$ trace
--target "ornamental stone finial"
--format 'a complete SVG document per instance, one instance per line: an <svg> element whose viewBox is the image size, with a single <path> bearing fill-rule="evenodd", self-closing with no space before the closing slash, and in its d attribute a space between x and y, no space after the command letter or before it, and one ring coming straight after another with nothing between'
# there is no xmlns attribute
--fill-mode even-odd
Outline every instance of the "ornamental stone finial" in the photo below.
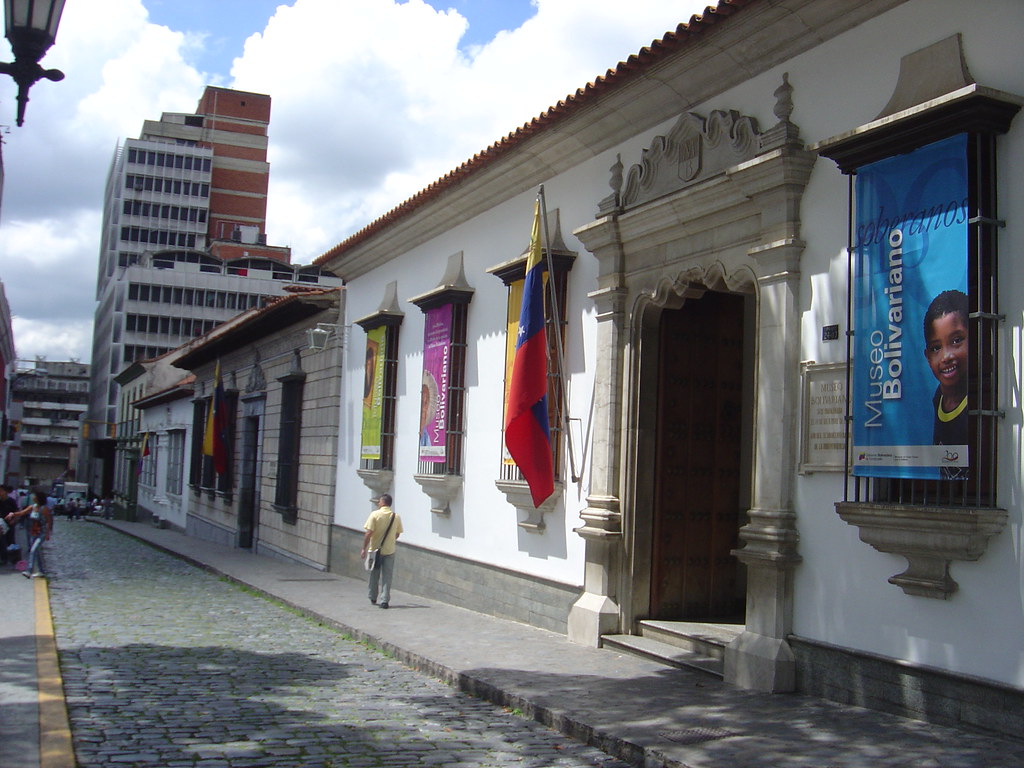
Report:
<svg viewBox="0 0 1024 768"><path fill-rule="evenodd" d="M611 187L611 193L599 202L598 209L599 215L610 213L619 209L623 179L623 165L621 161L621 154L617 154L615 162L610 168L609 186Z"/></svg>
<svg viewBox="0 0 1024 768"><path fill-rule="evenodd" d="M260 352L257 349L254 353L254 358L246 386L246 393L249 394L264 390L266 386L265 376L262 369Z"/></svg>
<svg viewBox="0 0 1024 768"><path fill-rule="evenodd" d="M621 190L623 178L623 165L621 161L621 154L617 154L615 163L610 167L611 175L609 182L613 193L617 196Z"/></svg>
<svg viewBox="0 0 1024 768"><path fill-rule="evenodd" d="M774 107L773 112L780 121L786 123L790 122L790 117L793 111L793 102L792 97L793 87L789 84L788 73L783 73L783 83L773 92L776 99L776 103Z"/></svg>

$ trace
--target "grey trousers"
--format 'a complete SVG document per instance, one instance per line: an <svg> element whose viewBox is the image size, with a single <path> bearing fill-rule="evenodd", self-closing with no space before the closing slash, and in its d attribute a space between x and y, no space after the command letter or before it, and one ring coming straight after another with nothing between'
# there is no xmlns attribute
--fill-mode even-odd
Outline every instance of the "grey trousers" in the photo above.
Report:
<svg viewBox="0 0 1024 768"><path fill-rule="evenodd" d="M385 604L390 603L390 594L395 562L395 554L385 556L378 553L377 560L377 565L369 574L368 595L371 602L377 602L379 597L380 603Z"/></svg>

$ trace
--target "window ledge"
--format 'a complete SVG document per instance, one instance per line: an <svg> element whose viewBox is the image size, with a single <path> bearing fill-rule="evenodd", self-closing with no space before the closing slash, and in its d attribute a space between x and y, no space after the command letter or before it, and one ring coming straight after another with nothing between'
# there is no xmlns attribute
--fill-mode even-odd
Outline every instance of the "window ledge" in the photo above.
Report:
<svg viewBox="0 0 1024 768"><path fill-rule="evenodd" d="M297 514L298 510L296 506L283 506L275 504L272 504L272 508L282 516L282 522L286 524L295 525L297 522Z"/></svg>
<svg viewBox="0 0 1024 768"><path fill-rule="evenodd" d="M902 588L905 594L946 600L959 586L948 574L951 561L977 561L987 549L988 539L1002 531L1008 519L1008 512L1002 509L920 506L851 502L837 502L836 511L844 521L859 528L861 540L882 552L904 556L909 563L906 570L889 578L889 582Z"/></svg>
<svg viewBox="0 0 1024 768"><path fill-rule="evenodd" d="M559 482L554 483L554 493L538 507L534 507L533 501L528 484L524 481L516 480L496 480L496 487L506 496L508 503L515 507L517 511L526 514L526 519L518 522L518 526L529 532L542 533L546 527L544 520L545 513L552 511L561 497L563 489L563 484Z"/></svg>
<svg viewBox="0 0 1024 768"><path fill-rule="evenodd" d="M436 514L446 516L450 514L450 503L457 495L463 484L463 477L459 475L443 475L415 474L414 479L421 487L424 493L430 497L431 503L431 511Z"/></svg>

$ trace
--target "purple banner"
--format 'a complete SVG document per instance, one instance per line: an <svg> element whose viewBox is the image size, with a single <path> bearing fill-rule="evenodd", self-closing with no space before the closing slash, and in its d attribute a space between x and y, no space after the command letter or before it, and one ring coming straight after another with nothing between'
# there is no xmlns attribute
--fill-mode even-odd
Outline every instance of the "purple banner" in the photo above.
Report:
<svg viewBox="0 0 1024 768"><path fill-rule="evenodd" d="M451 336L453 312L451 303L427 311L424 336L424 357L421 393L419 460L426 462L444 462L446 458L446 431L448 416L448 389L451 355Z"/></svg>

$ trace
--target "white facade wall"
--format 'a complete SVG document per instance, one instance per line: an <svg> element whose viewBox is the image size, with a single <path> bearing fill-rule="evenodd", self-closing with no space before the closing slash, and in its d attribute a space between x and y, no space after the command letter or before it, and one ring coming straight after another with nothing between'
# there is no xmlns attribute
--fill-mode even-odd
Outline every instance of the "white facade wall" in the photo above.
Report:
<svg viewBox="0 0 1024 768"><path fill-rule="evenodd" d="M531 191L509 200L476 220L402 256L385 268L349 283L347 323L376 311L388 282L397 278L401 310L405 313L399 336L395 461L393 495L405 529L402 540L429 549L572 585L581 584L582 542L571 530L579 524L577 515L588 489L585 478L579 485L567 484L565 501L545 516L546 529L540 533L528 532L517 525L523 518L494 485L500 474L507 287L486 269L521 256L529 244L534 195ZM467 282L476 290L468 309L465 420L464 485L447 518L430 512L430 500L415 481L418 448L419 400L425 315L406 299L425 293L439 285L449 255L462 251ZM371 508L370 491L356 474L359 464L363 359L366 335L358 325L350 327L344 392L353 394L343 407L339 459L337 524L360 530ZM585 432L591 408L593 381L590 364L594 357L593 310L583 299L584 287L595 283L595 266L563 224L566 245L580 254L569 276L568 326L565 343L571 417L577 419L575 433ZM579 220L588 214L589 202L569 193L575 173L547 187L549 211L558 206L563 221ZM578 466L584 462L585 445L575 444Z"/></svg>
<svg viewBox="0 0 1024 768"><path fill-rule="evenodd" d="M506 288L485 269L521 255L528 242L534 189L499 196L491 209L351 280L347 316L349 340L344 367L335 524L358 531L371 507L368 490L358 476L364 332L352 321L376 312L387 283L396 279L404 320L400 333L394 486L395 507L403 516L405 543L573 586L583 582L584 546L575 532L588 490L590 441L576 445L583 481L568 486L542 534L519 529L516 511L497 489L504 360ZM1008 225L999 234L999 302L1006 319L1001 334L1000 405L1006 413L999 436L998 504L1009 511L1009 522L977 562L954 562L950 570L960 589L944 600L909 596L886 580L906 567L903 557L881 553L859 540L859 530L839 518L833 505L843 499L843 474L821 471L792 479L801 562L794 568L793 633L804 638L1024 688L1024 530L1021 511L1024 441L1020 393L1024 387L1024 260L1024 117L1019 115L998 142L999 212ZM1018 35L1024 27L1024 6L1016 0L994 0L980 7L957 0L911 0L699 104L680 103L680 110L707 116L713 109L734 110L758 118L762 129L774 124L775 91L786 72L794 89L792 118L807 146L873 121L896 87L901 57L960 32L968 66L978 84L1024 95ZM462 251L467 280L476 292L469 307L464 485L448 519L431 513L429 500L414 480L424 317L408 300L437 286L449 255ZM549 209L559 208L563 240L578 256L570 276L566 344L571 416L587 439L593 408L596 318L588 293L598 288L596 263L571 232L594 221L598 201L608 193L609 168L619 153L626 168L641 161L641 151L673 125L674 118L595 156L581 154L577 166L544 181ZM800 266L801 361L845 362L848 180L829 159L818 158L800 205L801 237L806 243ZM840 341L821 342L822 325L840 324Z"/></svg>
<svg viewBox="0 0 1024 768"><path fill-rule="evenodd" d="M173 401L140 410L140 434L149 433L150 455L147 461L155 460L155 474L140 477L137 502L140 510L157 519L164 525L179 530L185 530L190 497L187 474L191 459L191 434L193 407L191 397L183 397ZM179 430L184 436L184 446L181 466L176 482L169 475L170 447L170 431ZM145 481L150 476L156 481L152 485Z"/></svg>
<svg viewBox="0 0 1024 768"><path fill-rule="evenodd" d="M842 475L821 473L798 477L795 501L803 562L796 570L794 631L800 636L1024 687L1024 572L1021 515L1021 387L1024 370L1019 345L1024 298L1020 291L1024 237L1024 200L1017 182L1024 170L1024 120L1018 114L1009 133L998 140L999 212L1009 225L999 233L999 303L1007 319L1002 334L1001 406L1007 413L1000 447L999 506L1010 510L1010 522L977 563L953 563L950 573L960 588L945 601L910 596L885 580L906 568L905 558L879 552L859 540L858 529L843 522L834 512L833 503L843 498ZM983 14L972 4L946 0L908 3L784 65L795 88L793 118L809 145L874 120L894 89L902 56L960 32L968 66L977 83L1024 96L1024 76L1013 40L1024 24L1024 5L1010 1L987 4ZM802 266L803 340L801 358L821 362L843 362L846 342L820 342L822 325L840 323L841 338L845 334L847 180L830 160L820 158L803 199L802 232L807 244ZM755 83L754 93L767 91L773 79Z"/></svg>

